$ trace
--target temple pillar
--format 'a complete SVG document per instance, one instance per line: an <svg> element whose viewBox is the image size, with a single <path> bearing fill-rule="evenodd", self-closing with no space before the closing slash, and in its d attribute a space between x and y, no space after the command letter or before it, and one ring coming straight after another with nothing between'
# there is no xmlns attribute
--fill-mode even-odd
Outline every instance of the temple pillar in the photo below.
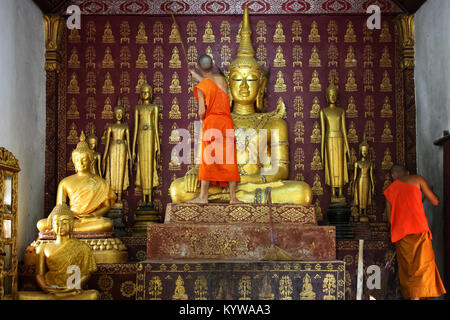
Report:
<svg viewBox="0 0 450 320"><path fill-rule="evenodd" d="M395 20L400 48L400 54L401 72L403 91L402 97L403 113L404 132L403 159L397 159L397 161L405 165L412 173L416 173L417 169L416 156L416 111L415 90L414 67L415 69L414 46L414 15L401 15Z"/></svg>

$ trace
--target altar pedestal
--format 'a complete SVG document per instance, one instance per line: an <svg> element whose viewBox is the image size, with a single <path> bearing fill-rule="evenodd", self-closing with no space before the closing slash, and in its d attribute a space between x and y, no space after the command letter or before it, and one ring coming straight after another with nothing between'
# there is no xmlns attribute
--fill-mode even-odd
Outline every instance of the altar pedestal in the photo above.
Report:
<svg viewBox="0 0 450 320"><path fill-rule="evenodd" d="M336 239L354 239L354 232L352 228L349 224L350 217L351 215L351 211L349 207L345 203L334 203L330 205L327 211L327 216L329 224L336 227Z"/></svg>
<svg viewBox="0 0 450 320"><path fill-rule="evenodd" d="M147 226L151 224L160 223L161 218L160 217L159 212L155 209L153 205L149 204L145 205L142 205L138 207L135 213L135 222L132 228L132 237L145 237L147 232Z"/></svg>

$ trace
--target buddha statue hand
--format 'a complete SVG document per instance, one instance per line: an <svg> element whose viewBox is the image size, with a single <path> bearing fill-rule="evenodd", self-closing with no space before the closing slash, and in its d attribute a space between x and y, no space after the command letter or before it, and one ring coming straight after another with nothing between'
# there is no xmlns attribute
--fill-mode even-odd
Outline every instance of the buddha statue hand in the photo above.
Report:
<svg viewBox="0 0 450 320"><path fill-rule="evenodd" d="M184 181L185 181L185 191L189 193L193 193L198 192L198 191L200 187L200 182L198 179L198 166L195 166L186 173Z"/></svg>

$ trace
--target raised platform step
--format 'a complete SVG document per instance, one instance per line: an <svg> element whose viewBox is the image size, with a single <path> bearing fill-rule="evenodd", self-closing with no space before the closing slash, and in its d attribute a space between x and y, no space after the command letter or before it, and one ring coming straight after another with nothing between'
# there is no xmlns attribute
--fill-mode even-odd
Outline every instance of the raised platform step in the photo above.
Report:
<svg viewBox="0 0 450 320"><path fill-rule="evenodd" d="M247 224L220 224L216 225L206 224L154 224L147 227L147 259L211 259L259 261L263 258L271 244L269 227L257 224L253 225ZM335 226L294 225L274 225L274 240L276 245L298 260L334 260L336 256Z"/></svg>
<svg viewBox="0 0 450 320"><path fill-rule="evenodd" d="M171 203L166 206L165 224L182 223L210 223L214 224L225 223L229 224L234 223L269 224L269 205L238 204L234 205L215 203L203 205L183 203L175 204ZM275 205L272 206L272 215L274 223L293 224L302 224L317 225L317 223L314 206L293 205Z"/></svg>

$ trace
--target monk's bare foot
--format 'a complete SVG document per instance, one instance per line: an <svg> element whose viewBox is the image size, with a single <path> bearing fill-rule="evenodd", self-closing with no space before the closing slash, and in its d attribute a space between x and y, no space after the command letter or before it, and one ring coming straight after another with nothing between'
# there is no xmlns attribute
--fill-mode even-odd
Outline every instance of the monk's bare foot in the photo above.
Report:
<svg viewBox="0 0 450 320"><path fill-rule="evenodd" d="M230 204L242 204L245 203L237 199L232 199L231 201L230 199Z"/></svg>
<svg viewBox="0 0 450 320"><path fill-rule="evenodd" d="M198 197L192 200L188 201L188 203L199 204L208 204L208 199L205 199Z"/></svg>

